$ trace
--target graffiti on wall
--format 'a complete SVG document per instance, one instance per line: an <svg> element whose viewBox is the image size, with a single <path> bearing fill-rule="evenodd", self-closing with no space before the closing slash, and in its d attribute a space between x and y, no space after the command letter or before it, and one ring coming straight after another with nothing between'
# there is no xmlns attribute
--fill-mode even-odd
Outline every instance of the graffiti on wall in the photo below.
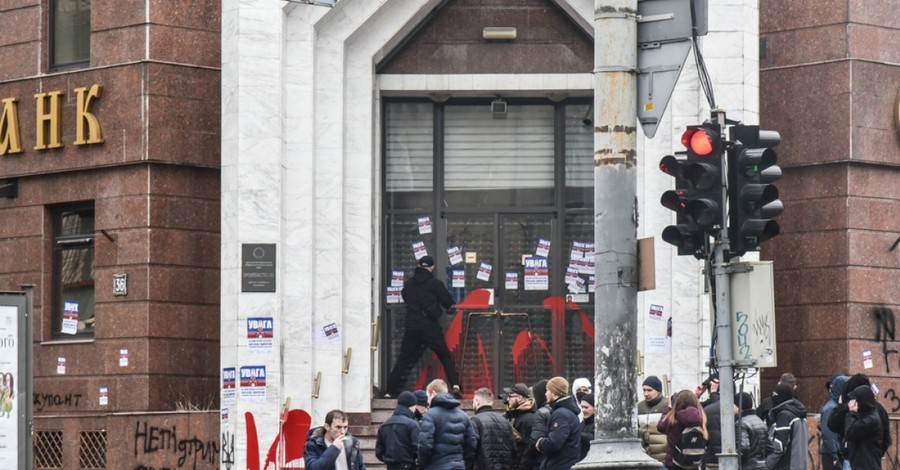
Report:
<svg viewBox="0 0 900 470"><path fill-rule="evenodd" d="M145 421L136 421L133 439L133 452L136 463L135 470L162 470L218 468L220 450L219 443L214 440L204 440L196 436L179 436L177 426L154 426ZM169 466L153 466L140 463L151 460L155 462L165 461Z"/></svg>

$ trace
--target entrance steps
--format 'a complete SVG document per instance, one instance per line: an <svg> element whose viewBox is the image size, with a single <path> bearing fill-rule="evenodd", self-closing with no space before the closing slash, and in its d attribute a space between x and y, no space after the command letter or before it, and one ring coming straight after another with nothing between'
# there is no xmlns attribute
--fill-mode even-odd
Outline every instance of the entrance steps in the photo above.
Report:
<svg viewBox="0 0 900 470"><path fill-rule="evenodd" d="M396 399L372 399L371 412L368 416L361 414L350 417L351 422L350 433L359 440L364 454L364 462L368 470L383 470L387 467L375 457L375 444L378 430L381 424L391 416L396 406ZM460 406L471 416L475 413L471 399L463 399ZM494 405L495 410L503 412L503 405L501 400L495 398Z"/></svg>

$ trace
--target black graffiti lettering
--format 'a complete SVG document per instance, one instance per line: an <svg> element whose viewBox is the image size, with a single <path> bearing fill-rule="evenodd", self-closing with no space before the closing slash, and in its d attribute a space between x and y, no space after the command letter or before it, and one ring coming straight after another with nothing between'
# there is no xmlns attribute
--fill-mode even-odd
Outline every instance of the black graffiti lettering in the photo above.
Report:
<svg viewBox="0 0 900 470"><path fill-rule="evenodd" d="M880 342L882 346L882 351L886 367L886 371L889 375L891 371L890 365L892 360L890 355L898 355L900 358L900 351L890 348L888 342L895 343L896 339L895 317L891 308L879 307L872 310L876 321L876 330L875 341Z"/></svg>
<svg viewBox="0 0 900 470"><path fill-rule="evenodd" d="M82 395L79 393L55 394L47 394L33 393L33 406L36 411L41 411L45 408L50 407L79 407Z"/></svg>
<svg viewBox="0 0 900 470"><path fill-rule="evenodd" d="M234 435L232 435L228 432L223 432L221 438L221 445L222 463L224 466L225 470L231 470L233 465L235 464L234 449Z"/></svg>
<svg viewBox="0 0 900 470"><path fill-rule="evenodd" d="M900 397L898 397L894 389L889 389L884 393L884 398L890 400L891 404L891 412L897 412L900 408Z"/></svg>
<svg viewBox="0 0 900 470"><path fill-rule="evenodd" d="M198 463L216 464L219 458L220 448L218 443L214 441L206 441L196 436L184 439L179 439L177 430L177 426L165 427L150 426L147 422L137 421L134 436L134 454L135 458L145 455L161 453L171 453L177 460L177 467L171 468L183 468L187 464L189 468L198 469ZM149 470L158 470L169 469L169 467L139 467ZM233 437L232 439L231 458L233 462Z"/></svg>

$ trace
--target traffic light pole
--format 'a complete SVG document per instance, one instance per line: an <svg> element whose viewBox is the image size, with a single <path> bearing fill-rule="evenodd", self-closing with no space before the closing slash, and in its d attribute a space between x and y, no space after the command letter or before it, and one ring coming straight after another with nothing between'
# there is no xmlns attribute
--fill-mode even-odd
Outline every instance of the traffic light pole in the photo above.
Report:
<svg viewBox="0 0 900 470"><path fill-rule="evenodd" d="M720 395L721 451L719 455L719 467L723 470L736 470L740 468L736 444L734 405L734 361L732 349L732 332L730 292L730 282L731 266L726 256L729 246L728 230L726 222L728 218L728 204L723 204L722 227L714 251L714 262L711 275L714 276L716 352L720 383L719 391ZM728 174L727 167L727 159L723 159L722 178L723 201L727 195ZM723 110L713 110L713 121L721 124L723 131L722 139L724 142L725 114Z"/></svg>
<svg viewBox="0 0 900 470"><path fill-rule="evenodd" d="M595 291L595 359L596 433L587 456L573 468L580 469L624 469L659 468L661 463L645 454L637 433L636 396L637 346L637 152L637 118L636 105L637 83L637 0L595 0L594 91L594 205L596 286Z"/></svg>

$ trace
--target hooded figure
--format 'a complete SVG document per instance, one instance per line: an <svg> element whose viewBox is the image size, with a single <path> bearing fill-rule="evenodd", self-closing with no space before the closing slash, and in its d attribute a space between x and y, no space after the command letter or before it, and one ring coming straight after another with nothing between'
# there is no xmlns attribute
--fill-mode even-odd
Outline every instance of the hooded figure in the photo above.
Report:
<svg viewBox="0 0 900 470"><path fill-rule="evenodd" d="M841 433L837 433L831 430L827 424L831 415L838 406L838 402L843 392L845 384L850 377L842 375L832 376L829 382L830 386L830 398L823 406L821 412L821 431L822 439L820 445L820 453L822 456L823 468L827 470L831 468L835 468L835 462L839 459L841 450ZM827 463L831 463L830 468Z"/></svg>
<svg viewBox="0 0 900 470"><path fill-rule="evenodd" d="M769 429L769 447L771 451L766 459L766 468L770 470L776 469L791 470L806 470L807 466L808 439L807 424L807 411L802 403L794 398L792 385L785 383L781 383L776 386L775 393L772 398L773 407L770 413L770 419L773 424Z"/></svg>
<svg viewBox="0 0 900 470"><path fill-rule="evenodd" d="M877 470L881 468L882 442L882 425L877 409L877 402L870 386L861 384L849 393L848 411L845 422L844 438L847 446L851 468L855 470Z"/></svg>
<svg viewBox="0 0 900 470"><path fill-rule="evenodd" d="M841 402L833 410L827 422L829 429L843 438L846 427L846 417L849 411L848 406L850 399L849 394L861 385L871 386L870 382L868 378L865 374L855 374L848 379L841 394ZM881 421L882 437L882 457L892 443L888 414L882 405L876 402L876 407ZM844 439L842 447L842 452L847 453L846 439Z"/></svg>

